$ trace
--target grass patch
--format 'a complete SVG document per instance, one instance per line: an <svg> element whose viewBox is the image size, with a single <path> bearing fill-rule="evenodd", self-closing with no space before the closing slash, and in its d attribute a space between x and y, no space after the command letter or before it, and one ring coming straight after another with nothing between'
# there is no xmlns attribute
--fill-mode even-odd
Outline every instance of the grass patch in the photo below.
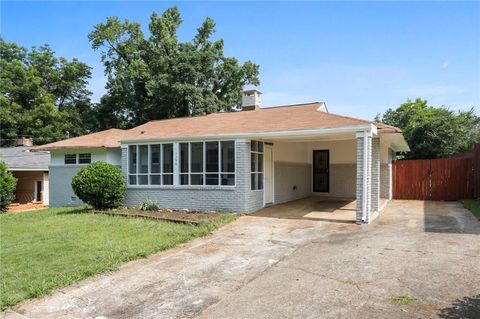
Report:
<svg viewBox="0 0 480 319"><path fill-rule="evenodd" d="M469 200L464 200L463 203L464 207L471 211L474 216L478 219L480 220L480 200L476 200L473 199Z"/></svg>
<svg viewBox="0 0 480 319"><path fill-rule="evenodd" d="M141 218L128 218L103 214L96 214L88 209L79 207L73 208L51 208L39 211L0 215L0 310L16 305L25 299L41 296L90 276L104 272L114 270L127 261L145 257L153 253L171 248L177 245L198 237L204 236L223 225L236 219L238 215L228 214L214 220L196 225L184 224Z"/></svg>
<svg viewBox="0 0 480 319"><path fill-rule="evenodd" d="M414 297L406 295L402 295L398 296L391 296L389 299L392 303L400 305L409 305L415 302L417 300Z"/></svg>

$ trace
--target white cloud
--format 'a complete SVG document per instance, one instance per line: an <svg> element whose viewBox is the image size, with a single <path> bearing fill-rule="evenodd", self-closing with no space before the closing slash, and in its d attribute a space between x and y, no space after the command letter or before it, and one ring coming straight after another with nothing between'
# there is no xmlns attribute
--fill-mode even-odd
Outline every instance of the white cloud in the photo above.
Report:
<svg viewBox="0 0 480 319"><path fill-rule="evenodd" d="M449 65L450 61L449 63L449 60L445 60L442 64L442 69L446 69Z"/></svg>

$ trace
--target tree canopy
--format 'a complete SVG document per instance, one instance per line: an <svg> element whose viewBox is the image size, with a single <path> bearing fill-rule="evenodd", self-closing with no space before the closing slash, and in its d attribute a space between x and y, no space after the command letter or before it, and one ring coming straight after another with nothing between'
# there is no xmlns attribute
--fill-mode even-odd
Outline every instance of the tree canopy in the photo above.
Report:
<svg viewBox="0 0 480 319"><path fill-rule="evenodd" d="M414 101L408 100L395 109L389 109L382 115L377 115L376 120L383 123L401 128L406 139L412 151L406 154L406 158L415 159L440 158L471 151L474 143L480 141L480 117L476 115L473 108L468 111L461 111L455 112L444 106L438 107L429 106L427 101L418 98Z"/></svg>
<svg viewBox="0 0 480 319"><path fill-rule="evenodd" d="M91 109L90 93L87 89L88 80L91 75L91 68L76 59L69 61L63 57L57 58L53 50L47 45L29 50L14 43L9 43L0 38L0 118L1 132L0 141L2 146L15 145L17 138L21 136L34 136L36 144L43 144L65 138L67 132L72 136L83 134L88 127L83 121Z"/></svg>
<svg viewBox="0 0 480 319"><path fill-rule="evenodd" d="M206 18L191 41L183 42L179 41L177 31L182 22L177 6L164 11L160 17L154 12L151 16L149 27L150 34L147 38L142 31L140 24L126 20L122 22L116 17L109 17L105 23L97 24L88 36L93 49L101 51L106 74L108 79L106 87L108 92L101 100L96 111L102 114L114 115L100 118L102 128L114 127L130 127L152 120L186 116L230 110L241 103L241 90L246 85L258 85L259 66L250 61L240 64L236 58L224 56L224 40L211 40L216 28L213 19Z"/></svg>

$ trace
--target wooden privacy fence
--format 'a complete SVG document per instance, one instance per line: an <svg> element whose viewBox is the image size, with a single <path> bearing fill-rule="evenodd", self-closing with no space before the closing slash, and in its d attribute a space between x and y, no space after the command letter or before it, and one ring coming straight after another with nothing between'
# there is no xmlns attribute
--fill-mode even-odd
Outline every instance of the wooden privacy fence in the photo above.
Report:
<svg viewBox="0 0 480 319"><path fill-rule="evenodd" d="M439 200L457 200L471 198L478 198L480 190L480 144L477 143L473 156L469 156L454 158L433 159L419 160L398 160L393 162L393 198L398 199Z"/></svg>

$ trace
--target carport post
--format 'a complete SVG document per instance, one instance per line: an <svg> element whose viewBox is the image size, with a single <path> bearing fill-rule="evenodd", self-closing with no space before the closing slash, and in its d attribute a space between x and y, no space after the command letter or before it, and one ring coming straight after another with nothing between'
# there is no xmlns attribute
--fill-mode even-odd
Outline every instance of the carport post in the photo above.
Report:
<svg viewBox="0 0 480 319"><path fill-rule="evenodd" d="M357 202L356 213L356 223L359 224L370 223L371 219L371 202L372 154L372 139L373 135L376 135L376 127L372 125L370 129L357 132L356 134L357 146L357 172L356 195Z"/></svg>

